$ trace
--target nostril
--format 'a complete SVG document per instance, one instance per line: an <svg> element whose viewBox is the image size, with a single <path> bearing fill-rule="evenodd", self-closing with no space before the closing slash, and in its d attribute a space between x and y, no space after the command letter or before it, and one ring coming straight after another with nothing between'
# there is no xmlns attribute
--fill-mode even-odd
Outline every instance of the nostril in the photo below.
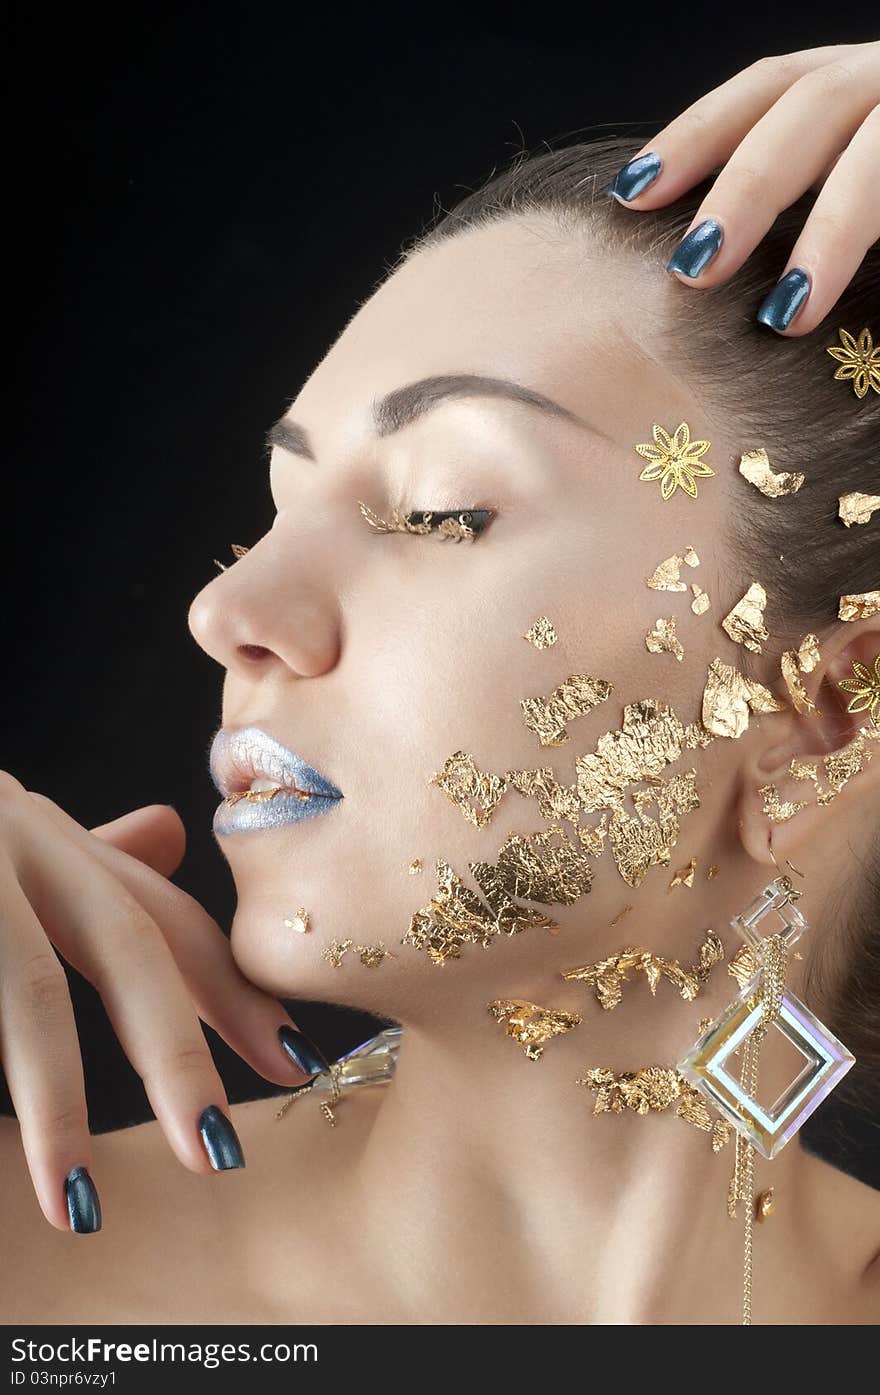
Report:
<svg viewBox="0 0 880 1395"><path fill-rule="evenodd" d="M238 646L240 653L245 657L260 660L271 653L272 651L264 646L245 643Z"/></svg>

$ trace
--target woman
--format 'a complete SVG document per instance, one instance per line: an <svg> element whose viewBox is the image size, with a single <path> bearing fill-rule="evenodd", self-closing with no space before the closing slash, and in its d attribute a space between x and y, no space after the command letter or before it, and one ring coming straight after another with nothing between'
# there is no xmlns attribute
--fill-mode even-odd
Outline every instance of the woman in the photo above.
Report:
<svg viewBox="0 0 880 1395"><path fill-rule="evenodd" d="M169 878L183 856L184 830L173 809L156 805L89 832L9 772L2 777L2 1059L19 1120L3 1120L3 1313L14 1322L723 1323L750 1320L750 1217L760 1218L753 1320L766 1323L870 1323L880 1303L880 1192L791 1143L766 1162L677 1066L755 972L729 923L775 881L789 926L801 911L813 929L794 946L774 938L775 972L843 1044L835 1070L856 1102L877 1083L878 708L878 425L880 45L869 43L765 59L701 100L642 148L621 139L544 154L495 179L415 242L342 333L271 433L274 527L195 598L188 619L197 642L226 669L222 728L211 742L211 770L223 796L214 829L239 891L231 941ZM280 1119L275 1098L229 1106L197 1021L206 1020L263 1076L288 1089L329 1081L319 1047L295 1030L277 1000L292 996L350 1004L403 1025L391 1084L298 1096ZM74 1022L54 947L97 986L157 1120L90 1139ZM801 1068L772 1029L747 1055L772 1099ZM760 1021L779 1021L765 966L757 999Z"/></svg>

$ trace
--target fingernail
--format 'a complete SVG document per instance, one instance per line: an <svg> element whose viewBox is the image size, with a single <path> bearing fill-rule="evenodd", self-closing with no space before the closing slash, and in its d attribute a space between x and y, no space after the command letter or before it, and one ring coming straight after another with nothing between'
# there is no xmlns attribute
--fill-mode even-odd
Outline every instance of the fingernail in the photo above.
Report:
<svg viewBox="0 0 880 1395"><path fill-rule="evenodd" d="M215 1104L203 1109L199 1119L199 1130L208 1156L214 1170L224 1170L245 1167L245 1162L242 1149L235 1129L230 1121Z"/></svg>
<svg viewBox="0 0 880 1395"><path fill-rule="evenodd" d="M631 160L619 169L605 192L610 195L615 195L627 201L635 198L649 186L660 172L663 163L661 157L652 151Z"/></svg>
<svg viewBox="0 0 880 1395"><path fill-rule="evenodd" d="M794 268L781 278L762 304L757 313L757 320L775 330L783 330L788 327L810 292L810 279L806 272L799 268Z"/></svg>
<svg viewBox="0 0 880 1395"><path fill-rule="evenodd" d="M102 1225L101 1207L97 1191L86 1167L74 1167L65 1179L65 1190L71 1231L82 1233L91 1233L99 1231Z"/></svg>
<svg viewBox="0 0 880 1395"><path fill-rule="evenodd" d="M685 235L674 250L667 264L666 270L671 272L675 271L692 278L697 277L715 256L720 248L723 240L723 229L717 220L710 218L701 222Z"/></svg>
<svg viewBox="0 0 880 1395"><path fill-rule="evenodd" d="M329 1064L317 1047L301 1032L291 1026L285 1024L278 1028L278 1036L281 1047L298 1068L311 1077L329 1069Z"/></svg>

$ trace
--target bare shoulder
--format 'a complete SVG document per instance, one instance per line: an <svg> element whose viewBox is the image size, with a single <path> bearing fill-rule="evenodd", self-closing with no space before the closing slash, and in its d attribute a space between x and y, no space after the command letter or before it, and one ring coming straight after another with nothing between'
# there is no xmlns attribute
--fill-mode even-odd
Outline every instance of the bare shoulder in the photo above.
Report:
<svg viewBox="0 0 880 1395"><path fill-rule="evenodd" d="M94 1234L63 1233L47 1222L36 1198L15 1118L0 1118L0 1225L3 1229L5 1262L0 1268L0 1308L7 1322L49 1323L116 1322L212 1322L271 1323L323 1320L314 1314L288 1312L282 1301L300 1261L308 1264L315 1296L321 1294L321 1267L330 1275L344 1252L346 1236L340 1229L338 1248L333 1240L333 1202L346 1171L368 1136L382 1090L355 1091L340 1104L337 1126L332 1128L309 1093L296 1098L282 1118L275 1117L286 1096L233 1105L230 1112L245 1153L245 1168L197 1174L181 1165L156 1121L93 1136L91 1172L102 1203L102 1229Z"/></svg>

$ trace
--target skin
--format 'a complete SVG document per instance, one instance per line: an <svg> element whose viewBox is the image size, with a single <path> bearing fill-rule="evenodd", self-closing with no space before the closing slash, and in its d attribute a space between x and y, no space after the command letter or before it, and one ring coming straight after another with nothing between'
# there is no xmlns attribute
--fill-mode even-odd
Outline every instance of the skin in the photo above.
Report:
<svg viewBox="0 0 880 1395"><path fill-rule="evenodd" d="M702 808L686 817L669 868L653 868L636 890L624 884L608 851L596 860L593 891L574 905L546 907L562 927L557 937L532 928L439 968L399 938L435 888L432 866L442 856L467 880L468 860L494 860L506 834L537 828L530 803L510 792L479 831L428 780L455 749L470 751L483 771L548 765L567 784L575 758L620 724L622 704L654 696L695 722L709 659L743 660L718 623L749 585L724 548L726 522L744 487L735 464L750 442L652 348L676 288L644 260L612 258L584 236L575 246L535 216L472 232L413 257L361 308L293 400L288 415L309 429L316 462L275 449L270 470L277 515L269 532L195 597L188 617L195 640L224 668L223 725L259 724L333 780L345 798L327 817L219 840L238 888L230 957L264 1007L277 995L345 1003L400 1020L405 1036L394 1084L347 1096L331 1130L307 1095L277 1122L275 1099L231 1107L248 1167L206 1178L192 1159L180 1168L157 1122L91 1140L105 1228L87 1240L42 1224L12 1120L0 1132L6 1187L3 1222L15 1260L0 1296L10 1319L242 1322L737 1323L743 1229L725 1216L732 1147L715 1157L704 1134L671 1117L591 1116L592 1096L572 1083L587 1067L671 1064L737 988L720 966L692 1005L662 982L654 999L638 975L613 1013L559 972L637 943L690 964L707 924L720 932L729 956L739 943L727 924L776 874L768 847L807 872L802 908L825 952L839 922L835 899L867 856L867 833L880 788L877 759L827 807L770 828L756 787L776 779L783 799L804 791L785 782L788 759L839 749L858 729L836 682L878 651L877 621L835 625L821 635L823 663L803 680L824 716L768 715L672 768L696 767ZM756 1245L756 1322L872 1322L880 1295L880 1193L808 1155L793 1141L771 1165L757 1159L757 1187L774 1184L779 1207ZM513 378L556 400L588 426L492 398L448 402L396 436L376 440L368 420L372 399L425 375L463 371ZM544 749L522 723L518 703L581 671L613 681L612 698L571 725L568 745ZM697 502L640 480L635 444L684 421L711 444ZM358 498L376 509L494 507L498 516L474 544L372 532L359 514ZM488 1016L486 1003L509 995L584 1014L584 1022L531 1062ZM643 582L660 560L693 544L713 610L696 618L683 597L649 590ZM144 811L138 832L86 834L110 861L149 852L150 827L173 823L170 811ZM368 970L351 954L337 971L321 956L326 943L346 936L389 946L398 957ZM675 614L687 659L647 653L643 638L659 615ZM776 633L750 671L782 696L777 656L792 638ZM521 638L539 613L551 616L561 639L542 653ZM695 886L668 891L671 872L696 855ZM312 932L293 935L282 923L299 904L311 910ZM34 795L42 816L60 829L68 816ZM799 992L807 960L792 963L788 986ZM153 857L177 855L154 827Z"/></svg>

